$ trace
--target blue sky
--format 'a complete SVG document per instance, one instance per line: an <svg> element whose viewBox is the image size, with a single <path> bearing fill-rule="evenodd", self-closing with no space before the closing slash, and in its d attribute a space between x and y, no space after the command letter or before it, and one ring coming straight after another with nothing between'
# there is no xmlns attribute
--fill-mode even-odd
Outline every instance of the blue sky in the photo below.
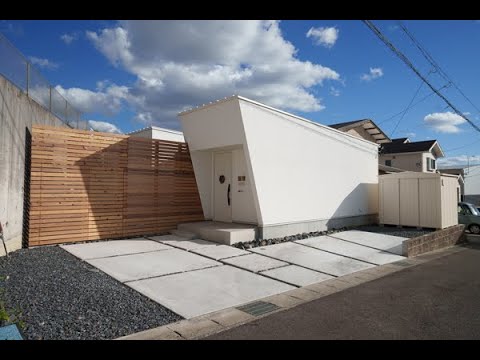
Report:
<svg viewBox="0 0 480 360"><path fill-rule="evenodd" d="M96 121L100 129L127 132L153 124L164 127L179 128L175 115L179 111L227 96L239 94L324 124L371 118L391 137L409 137L413 141L438 139L447 156L444 165L464 164L469 155L471 163L480 163L480 134L448 109L445 104L424 85L419 88L421 81L360 21L313 20L269 22L251 21L97 21L0 21L0 31L40 68L47 79L84 113L84 119ZM480 53L480 43L471 40L480 38L480 21L417 21L409 20L402 22L442 68L479 109L480 103L478 57ZM382 31L438 89L448 83L437 73L431 72L432 68L395 21L373 21ZM441 91L475 123L480 124L480 113L451 85ZM415 105L402 116L391 117L404 110L412 100Z"/></svg>

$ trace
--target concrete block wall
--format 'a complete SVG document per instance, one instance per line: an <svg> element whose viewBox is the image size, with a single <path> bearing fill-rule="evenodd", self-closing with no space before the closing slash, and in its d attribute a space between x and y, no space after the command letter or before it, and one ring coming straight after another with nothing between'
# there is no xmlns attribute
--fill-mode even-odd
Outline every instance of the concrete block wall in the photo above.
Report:
<svg viewBox="0 0 480 360"><path fill-rule="evenodd" d="M465 225L459 224L424 235L406 240L403 243L403 255L409 257L413 257L428 252L455 245L465 241Z"/></svg>
<svg viewBox="0 0 480 360"><path fill-rule="evenodd" d="M25 173L26 140L33 124L40 124L54 126L66 126L61 120L30 98L12 83L0 75L0 220L2 224L8 252L16 250L22 247ZM4 247L0 243L0 256L5 255Z"/></svg>

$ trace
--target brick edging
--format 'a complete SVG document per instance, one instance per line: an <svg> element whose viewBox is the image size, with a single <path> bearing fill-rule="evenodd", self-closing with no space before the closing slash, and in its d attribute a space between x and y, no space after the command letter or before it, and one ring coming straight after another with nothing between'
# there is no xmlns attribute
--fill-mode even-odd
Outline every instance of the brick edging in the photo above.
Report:
<svg viewBox="0 0 480 360"><path fill-rule="evenodd" d="M464 242L466 238L464 233L465 225L459 224L444 229L438 230L428 234L405 240L402 244L402 251L404 256L409 257L413 257L428 252L452 246Z"/></svg>

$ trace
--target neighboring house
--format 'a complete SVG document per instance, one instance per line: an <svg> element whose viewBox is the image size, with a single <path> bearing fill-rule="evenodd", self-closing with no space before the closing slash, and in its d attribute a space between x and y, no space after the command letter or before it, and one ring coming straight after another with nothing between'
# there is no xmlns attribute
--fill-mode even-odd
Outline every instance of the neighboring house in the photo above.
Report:
<svg viewBox="0 0 480 360"><path fill-rule="evenodd" d="M183 132L154 126L150 126L127 134L126 135L137 137L142 137L150 139L159 140L165 140L181 142L185 142Z"/></svg>
<svg viewBox="0 0 480 360"><path fill-rule="evenodd" d="M480 165L470 165L464 169L465 173L465 192L464 201L472 203L477 206L480 206Z"/></svg>
<svg viewBox="0 0 480 360"><path fill-rule="evenodd" d="M338 130L373 142L378 144L382 144L387 143L391 141L389 137L370 119L362 119L353 121L328 125L330 127Z"/></svg>
<svg viewBox="0 0 480 360"><path fill-rule="evenodd" d="M189 147L204 214L207 220L253 224L257 226L259 238L270 238L351 225L371 223L376 221L378 210L378 144L363 139L239 96L233 96L180 114L179 115L186 141ZM368 127L364 130L372 132Z"/></svg>
<svg viewBox="0 0 480 360"><path fill-rule="evenodd" d="M459 188L458 191L458 197L459 201L464 201L465 191L465 173L463 168L449 168L447 169L438 169L439 173L455 175L458 177Z"/></svg>
<svg viewBox="0 0 480 360"><path fill-rule="evenodd" d="M445 156L436 140L415 142L411 142L408 138L403 138L391 139L370 119L362 119L353 121L329 125L330 127L381 145L379 152L379 174L391 173L395 172L404 171L436 172L436 159Z"/></svg>
<svg viewBox="0 0 480 360"><path fill-rule="evenodd" d="M410 142L408 138L400 138L398 139L392 139L391 142L382 144L379 154L379 163L408 171L427 172L436 172L437 168L436 163L437 159L445 156L439 144L436 140L431 140L414 142Z"/></svg>

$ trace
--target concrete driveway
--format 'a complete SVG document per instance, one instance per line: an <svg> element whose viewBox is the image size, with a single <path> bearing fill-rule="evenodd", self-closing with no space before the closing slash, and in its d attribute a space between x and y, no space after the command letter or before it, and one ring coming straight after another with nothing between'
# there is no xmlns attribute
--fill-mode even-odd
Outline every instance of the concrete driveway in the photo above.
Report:
<svg viewBox="0 0 480 360"><path fill-rule="evenodd" d="M369 268L403 259L398 253L404 238L359 231L346 231L340 233L262 247L255 248L248 251L199 239L189 240L175 235L171 235L70 245L62 245L63 249L106 273L121 282L186 318L190 318L226 308L232 307L308 285Z"/></svg>

